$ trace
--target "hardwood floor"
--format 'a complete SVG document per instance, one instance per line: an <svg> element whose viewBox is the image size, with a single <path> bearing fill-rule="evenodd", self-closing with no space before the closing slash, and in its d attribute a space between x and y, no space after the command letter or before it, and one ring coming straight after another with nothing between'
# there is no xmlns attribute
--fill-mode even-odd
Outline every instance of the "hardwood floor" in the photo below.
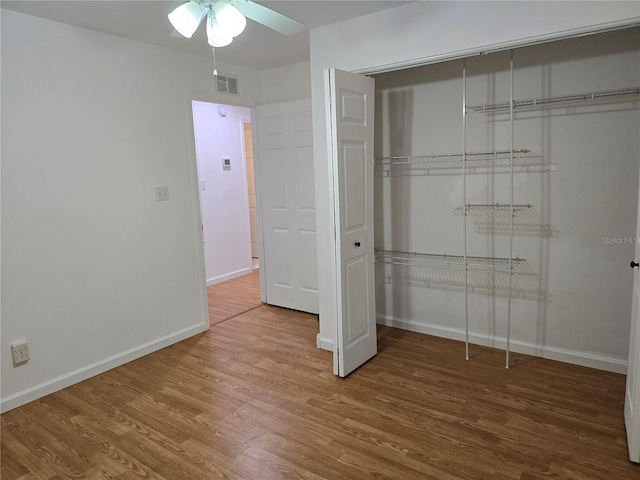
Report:
<svg viewBox="0 0 640 480"><path fill-rule="evenodd" d="M214 325L261 305L260 292L260 285L259 270L257 269L249 274L207 287L210 325Z"/></svg>
<svg viewBox="0 0 640 480"><path fill-rule="evenodd" d="M504 369L504 352L473 346L471 361L465 361L462 343L386 327L379 327L379 354L344 380L332 375L332 353L315 348L316 316L265 305L212 327L210 331L1 415L2 480L118 479L205 480L220 478L250 480L291 479L451 479L594 479L619 480L640 478L640 467L627 461L623 413L624 376L516 354L509 370Z"/></svg>

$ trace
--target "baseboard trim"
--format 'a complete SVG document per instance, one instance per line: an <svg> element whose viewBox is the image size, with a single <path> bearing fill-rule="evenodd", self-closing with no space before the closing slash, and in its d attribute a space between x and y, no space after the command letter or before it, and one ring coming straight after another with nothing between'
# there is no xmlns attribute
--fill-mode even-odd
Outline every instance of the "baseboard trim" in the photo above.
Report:
<svg viewBox="0 0 640 480"><path fill-rule="evenodd" d="M316 338L317 348L326 350L331 351L333 351L333 340L328 338L322 337L321 337L320 333L318 333Z"/></svg>
<svg viewBox="0 0 640 480"><path fill-rule="evenodd" d="M251 266L244 268L232 272L207 279L207 286L209 286L239 277L248 274L252 273L252 268Z"/></svg>
<svg viewBox="0 0 640 480"><path fill-rule="evenodd" d="M37 385L0 399L0 414L10 410L95 376L151 353L205 331L204 326L200 323L194 326L187 328L102 360Z"/></svg>
<svg viewBox="0 0 640 480"><path fill-rule="evenodd" d="M616 373L627 374L627 361L620 359L586 352L534 344L511 339L510 344L510 351L550 359ZM399 318L387 315L377 315L377 323L379 324L450 339L461 341L465 341L465 334L464 330ZM469 337L470 343L506 350L506 338L474 333L470 333Z"/></svg>

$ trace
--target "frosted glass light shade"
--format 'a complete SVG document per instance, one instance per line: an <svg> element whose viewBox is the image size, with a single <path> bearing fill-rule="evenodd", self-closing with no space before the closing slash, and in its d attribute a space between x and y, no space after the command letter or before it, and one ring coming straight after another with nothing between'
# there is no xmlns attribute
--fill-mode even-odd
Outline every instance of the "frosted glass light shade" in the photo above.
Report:
<svg viewBox="0 0 640 480"><path fill-rule="evenodd" d="M235 37L244 31L246 24L246 19L239 10L231 5L224 3L219 3L214 6L214 12L218 26L226 36Z"/></svg>
<svg viewBox="0 0 640 480"><path fill-rule="evenodd" d="M207 20L207 33L208 43L213 47L223 47L228 45L232 43L233 37L225 32L220 26L217 22L215 15L210 13Z"/></svg>
<svg viewBox="0 0 640 480"><path fill-rule="evenodd" d="M181 5L172 11L168 16L168 18L174 28L182 35L187 38L191 38L205 15L206 11L200 4L194 1L189 2Z"/></svg>
<svg viewBox="0 0 640 480"><path fill-rule="evenodd" d="M213 47L222 47L227 46L232 43L233 39L232 37L216 36L214 37L208 36L208 43Z"/></svg>

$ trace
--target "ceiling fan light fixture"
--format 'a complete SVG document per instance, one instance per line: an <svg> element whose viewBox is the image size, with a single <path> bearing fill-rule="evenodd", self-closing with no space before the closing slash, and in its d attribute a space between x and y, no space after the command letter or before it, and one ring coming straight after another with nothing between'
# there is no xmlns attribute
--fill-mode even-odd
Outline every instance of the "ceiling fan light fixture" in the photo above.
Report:
<svg viewBox="0 0 640 480"><path fill-rule="evenodd" d="M226 36L236 37L242 33L246 26L246 18L238 9L231 5L224 3L217 3L213 5L213 10L218 26Z"/></svg>
<svg viewBox="0 0 640 480"><path fill-rule="evenodd" d="M220 37L213 37L208 39L208 43L213 47L223 47L227 46L232 43L233 39L232 37L224 37L218 36Z"/></svg>
<svg viewBox="0 0 640 480"><path fill-rule="evenodd" d="M217 22L215 14L211 13L208 15L206 31L208 42L212 47L223 47L228 45L232 43L233 37L223 30Z"/></svg>
<svg viewBox="0 0 640 480"><path fill-rule="evenodd" d="M183 36L190 39L195 32L206 13L206 9L199 3L195 1L190 1L179 6L168 15L168 18L173 27Z"/></svg>
<svg viewBox="0 0 640 480"><path fill-rule="evenodd" d="M256 3L251 0L191 0L174 9L168 16L169 21L176 31L186 38L191 38L206 15L207 19L206 28L208 43L213 47L222 47L231 44L233 39L244 31L247 23L247 17L285 35L294 35L305 29L303 24Z"/></svg>

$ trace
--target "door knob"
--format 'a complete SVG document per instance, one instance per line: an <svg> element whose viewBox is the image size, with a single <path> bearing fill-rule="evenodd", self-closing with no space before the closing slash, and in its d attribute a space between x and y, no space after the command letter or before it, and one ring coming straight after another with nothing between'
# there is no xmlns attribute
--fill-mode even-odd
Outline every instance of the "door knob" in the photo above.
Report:
<svg viewBox="0 0 640 480"><path fill-rule="evenodd" d="M360 247L361 245L362 244L358 241L357 241L354 243L355 247Z"/></svg>
<svg viewBox="0 0 640 480"><path fill-rule="evenodd" d="M631 261L630 263L630 267L633 268L640 266L640 263L634 262L636 261Z"/></svg>

